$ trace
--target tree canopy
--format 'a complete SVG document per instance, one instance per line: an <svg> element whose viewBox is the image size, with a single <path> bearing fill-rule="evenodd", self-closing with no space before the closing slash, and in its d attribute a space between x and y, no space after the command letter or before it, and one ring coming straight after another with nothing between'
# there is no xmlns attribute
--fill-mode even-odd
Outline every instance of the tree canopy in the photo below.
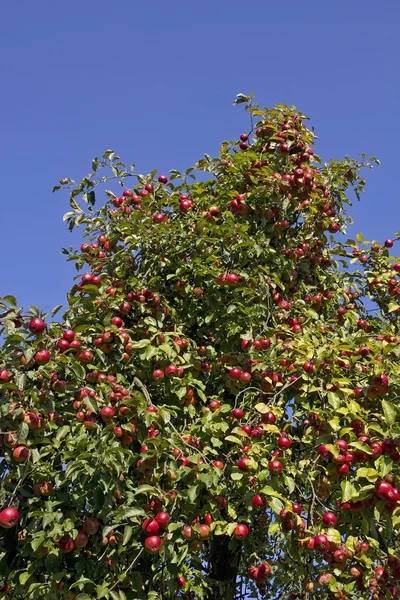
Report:
<svg viewBox="0 0 400 600"><path fill-rule="evenodd" d="M364 191L361 170L379 161L364 157L322 162L315 149L316 135L306 126L307 118L294 107L259 108L251 96L239 95L235 101L249 112L250 130L233 142L224 142L216 159L207 155L182 173L138 175L111 150L92 161L92 172L77 183L64 178L54 190L69 189L71 210L63 217L70 229L81 226L85 240L79 249L62 249L80 273L68 294L68 308L60 320L36 308L21 309L12 295L0 299L2 344L0 350L0 423L2 451L0 497L0 597L22 599L225 599L243 598L245 588L255 598L382 599L396 596L400 574L399 407L399 330L400 260L388 253L398 235L383 242L345 239L348 205Z"/></svg>

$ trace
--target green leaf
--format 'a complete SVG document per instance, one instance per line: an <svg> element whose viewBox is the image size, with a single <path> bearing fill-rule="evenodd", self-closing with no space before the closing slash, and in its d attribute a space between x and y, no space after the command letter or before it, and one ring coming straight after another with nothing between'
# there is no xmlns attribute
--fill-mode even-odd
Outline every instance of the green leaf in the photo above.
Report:
<svg viewBox="0 0 400 600"><path fill-rule="evenodd" d="M11 306L16 307L17 304L16 299L14 296L11 295L7 295L0 298L0 301L3 301L11 305Z"/></svg>
<svg viewBox="0 0 400 600"><path fill-rule="evenodd" d="M382 407L384 415L386 422L388 425L392 425L396 422L397 412L395 406L390 402L386 400L382 400Z"/></svg>
<svg viewBox="0 0 400 600"><path fill-rule="evenodd" d="M270 507L275 513L275 514L279 514L280 512L284 507L284 502L275 497L273 497L269 500L268 504Z"/></svg>
<svg viewBox="0 0 400 600"><path fill-rule="evenodd" d="M250 101L250 98L247 96L241 93L239 93L238 95L237 93L236 99L235 99L233 104L236 105L243 103L246 103Z"/></svg>
<svg viewBox="0 0 400 600"><path fill-rule="evenodd" d="M59 304L61 305L58 305L52 309L51 314L53 318L59 310L63 307L63 304Z"/></svg>
<svg viewBox="0 0 400 600"><path fill-rule="evenodd" d="M69 586L69 589L72 589L76 587L79 587L79 585L88 583L93 584L93 581L90 579L81 576L80 579L75 582Z"/></svg>
<svg viewBox="0 0 400 600"><path fill-rule="evenodd" d="M356 474L357 478L365 478L373 482L374 482L378 479L379 475L379 474L375 469L371 468L362 467L357 470Z"/></svg>
<svg viewBox="0 0 400 600"><path fill-rule="evenodd" d="M57 440L60 440L66 436L66 434L70 431L70 427L69 425L65 425L58 429L56 436L55 436Z"/></svg>
<svg viewBox="0 0 400 600"><path fill-rule="evenodd" d="M193 486L191 486L188 490L188 497L191 503L194 503L198 495L199 486L197 485Z"/></svg>
<svg viewBox="0 0 400 600"><path fill-rule="evenodd" d="M262 493L268 496L270 496L278 498L284 501L284 497L278 492L268 485L265 485L261 490Z"/></svg>
<svg viewBox="0 0 400 600"><path fill-rule="evenodd" d="M28 572L24 572L19 575L19 581L21 585L24 585L27 581L32 575L32 573Z"/></svg>
<svg viewBox="0 0 400 600"><path fill-rule="evenodd" d="M128 525L124 527L124 532L122 545L125 546L129 541L132 535L133 531L133 530L132 526Z"/></svg>
<svg viewBox="0 0 400 600"><path fill-rule="evenodd" d="M353 448L355 448L367 454L372 454L372 452L368 444L359 442L352 442L348 445L351 446Z"/></svg>
<svg viewBox="0 0 400 600"><path fill-rule="evenodd" d="M242 444L242 440L232 435L229 435L225 437L225 441L230 441L228 442L236 443L241 445Z"/></svg>
<svg viewBox="0 0 400 600"><path fill-rule="evenodd" d="M19 424L17 432L18 442L24 442L28 439L29 433L29 428L27 424L23 421Z"/></svg>
<svg viewBox="0 0 400 600"><path fill-rule="evenodd" d="M143 493L154 493L155 489L154 487L148 484L144 484L140 486L135 490L135 495Z"/></svg>
<svg viewBox="0 0 400 600"><path fill-rule="evenodd" d="M343 502L347 502L352 499L356 495L356 491L353 485L348 481L342 481L341 483L342 495L341 501Z"/></svg>
<svg viewBox="0 0 400 600"><path fill-rule="evenodd" d="M285 474L284 473L283 478L284 482L288 489L290 494L294 491L295 487L295 482L293 478L288 476Z"/></svg>

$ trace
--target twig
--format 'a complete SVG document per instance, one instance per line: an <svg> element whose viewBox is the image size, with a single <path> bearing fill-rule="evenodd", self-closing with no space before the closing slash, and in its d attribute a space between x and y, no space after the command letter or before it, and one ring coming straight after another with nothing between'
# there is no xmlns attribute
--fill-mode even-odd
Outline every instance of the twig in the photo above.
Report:
<svg viewBox="0 0 400 600"><path fill-rule="evenodd" d="M143 552L144 552L144 548L142 548L128 567L125 572L125 575L127 575ZM111 590L115 588L120 582L118 579L111 588L108 588Z"/></svg>
<svg viewBox="0 0 400 600"><path fill-rule="evenodd" d="M192 445L185 441L181 435L171 421L168 423L172 428L178 437L179 437L183 444L195 451L206 461L211 463L211 462L196 446L192 446Z"/></svg>
<svg viewBox="0 0 400 600"><path fill-rule="evenodd" d="M33 467L29 473L28 472L29 463L28 462L25 466L25 471L23 475L20 478L14 490L10 495L10 499L8 505L9 507L16 495L16 493L18 489L25 479L27 478L28 474L31 474L36 468L37 467Z"/></svg>
<svg viewBox="0 0 400 600"><path fill-rule="evenodd" d="M242 390L236 395L235 400L234 408L236 408L237 404L237 399L238 401L239 396L245 393L250 390L255 390L258 392L260 392L260 389L253 386L249 386L251 387L248 387L243 390Z"/></svg>
<svg viewBox="0 0 400 600"><path fill-rule="evenodd" d="M153 404L151 400L151 398L148 391L144 385L141 380L136 377L134 377L133 383L138 387L140 387L144 395L149 406L153 406Z"/></svg>

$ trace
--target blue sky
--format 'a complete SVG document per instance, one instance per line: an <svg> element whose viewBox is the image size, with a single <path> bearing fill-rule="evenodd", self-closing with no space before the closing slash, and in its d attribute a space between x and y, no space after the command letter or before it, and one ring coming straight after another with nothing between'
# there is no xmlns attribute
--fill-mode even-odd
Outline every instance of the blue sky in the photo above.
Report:
<svg viewBox="0 0 400 600"><path fill-rule="evenodd" d="M363 152L380 158L383 166L368 175L368 189L362 203L352 207L356 230L381 241L400 230L398 141L400 137L400 86L398 74L400 5L397 0L352 2L280 1L204 0L200 3L181 0L153 1L51 0L3 2L0 11L0 153L1 175L0 296L12 292L24 307L32 303L48 309L64 301L75 270L60 253L60 247L79 244L79 235L70 235L61 218L68 209L68 196L50 193L52 186L64 175L79 179L89 171L91 158L112 147L128 163L135 162L139 172L148 172L155 166L162 172L191 165L205 152L215 154L221 140L236 137L249 125L242 108L231 106L237 92L254 92L261 105L270 106L277 102L294 104L310 117L320 138L318 149L324 159Z"/></svg>

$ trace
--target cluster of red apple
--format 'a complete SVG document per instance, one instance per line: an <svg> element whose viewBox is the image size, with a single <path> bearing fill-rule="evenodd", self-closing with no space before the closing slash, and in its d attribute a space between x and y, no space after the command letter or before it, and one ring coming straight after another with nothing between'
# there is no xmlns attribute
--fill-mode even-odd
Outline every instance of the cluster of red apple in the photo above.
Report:
<svg viewBox="0 0 400 600"><path fill-rule="evenodd" d="M167 529L170 517L168 513L164 512L158 512L153 518L149 517L144 520L142 524L142 530L145 534L147 536L144 543L144 547L149 554L157 554L161 550L162 544L162 539L157 535L161 530L165 530Z"/></svg>
<svg viewBox="0 0 400 600"><path fill-rule="evenodd" d="M241 277L235 273L231 273L225 274L226 273L222 273L217 276L215 280L218 285L225 286L223 285L231 286L233 287L238 285L240 281Z"/></svg>
<svg viewBox="0 0 400 600"><path fill-rule="evenodd" d="M89 542L89 536L96 534L99 528L100 524L96 518L92 517L87 517L89 518L85 519L82 525L82 529L79 530L74 539L68 534L63 535L57 542L57 546L61 553L69 553L77 549L84 548Z"/></svg>
<svg viewBox="0 0 400 600"><path fill-rule="evenodd" d="M249 578L255 581L257 586L260 591L265 591L265 585L267 580L270 575L271 577L272 570L269 564L264 562L256 566L250 567L248 571Z"/></svg>

